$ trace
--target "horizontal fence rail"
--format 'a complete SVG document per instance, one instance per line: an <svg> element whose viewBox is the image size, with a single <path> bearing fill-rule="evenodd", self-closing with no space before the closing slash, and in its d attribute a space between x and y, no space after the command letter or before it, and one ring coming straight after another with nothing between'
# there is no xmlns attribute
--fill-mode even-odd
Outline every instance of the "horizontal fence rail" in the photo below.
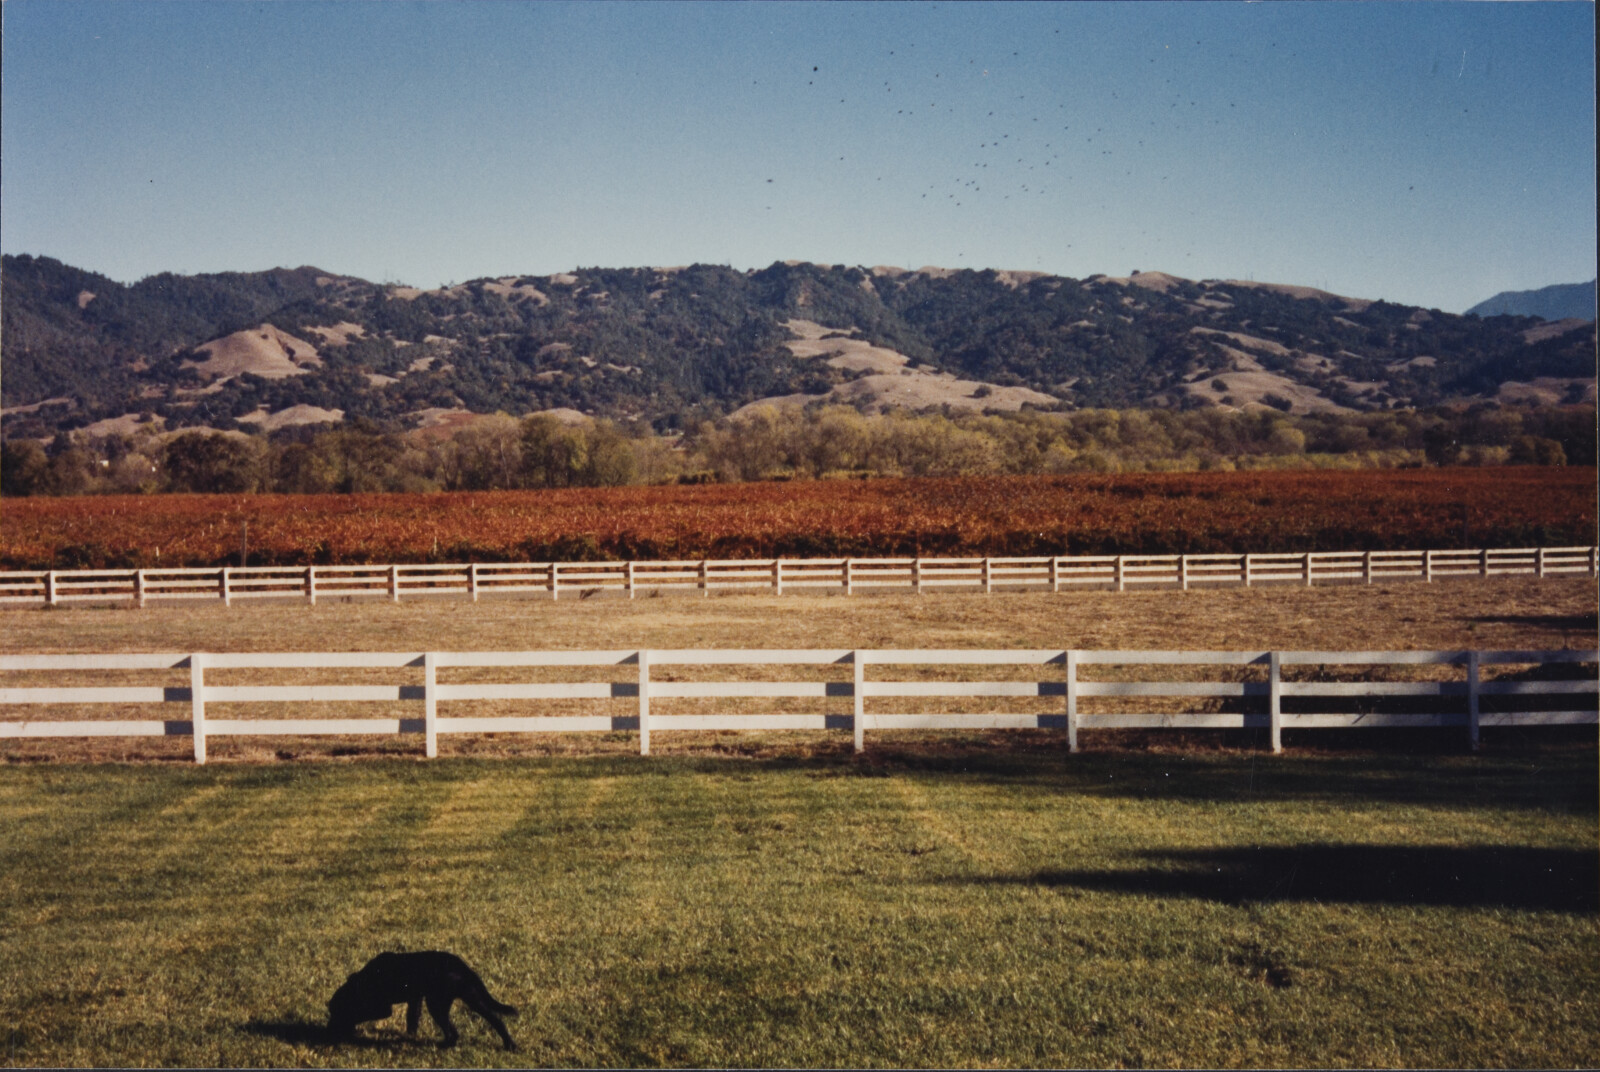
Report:
<svg viewBox="0 0 1600 1072"><path fill-rule="evenodd" d="M550 597L612 593L633 597L639 591L833 591L848 594L868 590L1061 590L1090 587L1123 591L1132 586L1188 589L1194 586L1389 582L1459 577L1596 575L1600 568L1596 546L1498 549L1228 554L1020 557L778 559L402 565L74 570L0 572L0 604L57 605L76 602L211 600L299 599L313 605L320 599L361 597L399 602L402 598L534 594Z"/></svg>
<svg viewBox="0 0 1600 1072"><path fill-rule="evenodd" d="M1282 730L1383 727L1460 727L1474 749L1482 726L1597 725L1597 651L1257 651L631 649L592 651L368 653L251 653L0 655L0 708L47 708L41 718L0 722L0 738L191 736L196 762L205 763L208 736L420 734L427 757L437 756L439 734L636 731L641 754L649 755L652 732L726 730L849 730L860 753L866 730L1057 729L1072 752L1083 729L1266 729L1272 752L1281 751ZM260 717L263 706L321 704L384 704L379 717ZM753 711L743 702L714 711L663 710L674 701L803 701L806 710ZM264 671L293 672L319 680L267 685L237 679ZM165 682L88 684L97 675L167 677ZM111 718L76 718L83 706L110 708ZM476 670L525 679L494 682L470 680ZM1159 711L1146 699L1186 701ZM557 672L587 680L531 680ZM777 676L780 680L751 679L745 667ZM509 703L528 713L501 714Z"/></svg>

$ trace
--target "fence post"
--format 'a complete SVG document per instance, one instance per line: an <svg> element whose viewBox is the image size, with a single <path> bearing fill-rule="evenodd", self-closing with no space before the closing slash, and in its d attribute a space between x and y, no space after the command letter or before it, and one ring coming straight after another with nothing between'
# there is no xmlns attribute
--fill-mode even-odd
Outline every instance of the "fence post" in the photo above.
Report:
<svg viewBox="0 0 1600 1072"><path fill-rule="evenodd" d="M912 582L915 593L919 595L923 593L921 558L915 556L912 560Z"/></svg>
<svg viewBox="0 0 1600 1072"><path fill-rule="evenodd" d="M649 653L646 649L637 652L638 674L640 755L648 756L650 752Z"/></svg>
<svg viewBox="0 0 1600 1072"><path fill-rule="evenodd" d="M773 582L775 594L781 596L783 593L783 562L781 558L775 558L773 564Z"/></svg>
<svg viewBox="0 0 1600 1072"><path fill-rule="evenodd" d="M1049 561L1049 580L1052 593L1059 594L1060 589L1059 564L1060 566L1059 557L1052 555Z"/></svg>
<svg viewBox="0 0 1600 1072"><path fill-rule="evenodd" d="M475 562L468 565L468 583L469 595L472 602L476 603L479 599L479 590L477 565Z"/></svg>
<svg viewBox="0 0 1600 1072"><path fill-rule="evenodd" d="M1313 584L1313 554L1310 552L1305 552L1303 566L1306 586L1310 588Z"/></svg>
<svg viewBox="0 0 1600 1072"><path fill-rule="evenodd" d="M1249 554L1243 555L1243 582L1245 587L1251 587L1253 580L1253 556Z"/></svg>
<svg viewBox="0 0 1600 1072"><path fill-rule="evenodd" d="M1476 651L1468 651L1467 656L1467 686L1468 746L1471 751L1479 750L1480 734L1480 681L1479 664L1480 654Z"/></svg>
<svg viewBox="0 0 1600 1072"><path fill-rule="evenodd" d="M206 741L204 683L204 666L205 656L201 653L192 653L190 657L191 683L191 711L193 744L195 763L203 765L207 758Z"/></svg>
<svg viewBox="0 0 1600 1072"><path fill-rule="evenodd" d="M1077 734L1078 730L1078 713L1077 709L1078 693L1077 668L1080 653L1076 650L1065 651L1066 664L1065 674L1066 690L1066 724L1069 752L1076 754L1079 750Z"/></svg>
<svg viewBox="0 0 1600 1072"><path fill-rule="evenodd" d="M1591 576L1600 574L1600 545L1595 546L1591 546L1589 550L1589 572Z"/></svg>
<svg viewBox="0 0 1600 1072"><path fill-rule="evenodd" d="M308 603L313 606L316 604L316 583L315 579L314 566L306 566L305 589Z"/></svg>
<svg viewBox="0 0 1600 1072"><path fill-rule="evenodd" d="M1114 568L1115 591L1122 592L1125 588L1124 565L1124 556L1120 555L1115 557Z"/></svg>
<svg viewBox="0 0 1600 1072"><path fill-rule="evenodd" d="M864 654L860 649L852 652L853 672L853 737L854 751L859 754L864 751L864 694L865 676L864 672L865 662Z"/></svg>
<svg viewBox="0 0 1600 1072"><path fill-rule="evenodd" d="M437 655L433 652L426 652L423 657L424 681L424 716L425 754L426 758L437 758Z"/></svg>
<svg viewBox="0 0 1600 1072"><path fill-rule="evenodd" d="M1180 584L1181 590L1187 591L1189 588L1189 555L1180 555Z"/></svg>
<svg viewBox="0 0 1600 1072"><path fill-rule="evenodd" d="M219 582L220 592L220 596L225 606L231 606L231 569L227 567L223 567L220 572Z"/></svg>
<svg viewBox="0 0 1600 1072"><path fill-rule="evenodd" d="M630 560L625 563L625 586L628 598L631 599L635 598L634 562Z"/></svg>
<svg viewBox="0 0 1600 1072"><path fill-rule="evenodd" d="M1433 553L1432 549L1424 550L1424 577L1425 581L1431 583L1433 580Z"/></svg>
<svg viewBox="0 0 1600 1072"><path fill-rule="evenodd" d="M1372 552L1369 550L1363 552L1362 563L1364 583L1370 586L1373 582L1372 557Z"/></svg>
<svg viewBox="0 0 1600 1072"><path fill-rule="evenodd" d="M853 563L853 559L847 557L844 561L843 572L843 578L844 592L848 596L853 594L853 572L854 568Z"/></svg>
<svg viewBox="0 0 1600 1072"><path fill-rule="evenodd" d="M559 563L553 562L549 566L549 588L551 593L552 601L558 601L559 595L559 586L558 573Z"/></svg>
<svg viewBox="0 0 1600 1072"><path fill-rule="evenodd" d="M56 572L52 570L45 573L45 599L47 604L54 607L58 601L56 591Z"/></svg>
<svg viewBox="0 0 1600 1072"><path fill-rule="evenodd" d="M1489 554L1487 549L1481 549L1478 554L1479 562L1479 576L1486 578L1489 576Z"/></svg>
<svg viewBox="0 0 1600 1072"><path fill-rule="evenodd" d="M992 590L992 582L991 559L985 556L982 561L982 581L984 594L990 594Z"/></svg>
<svg viewBox="0 0 1600 1072"><path fill-rule="evenodd" d="M1535 556L1536 576L1541 578L1545 576L1545 550L1542 546L1536 549Z"/></svg>
<svg viewBox="0 0 1600 1072"><path fill-rule="evenodd" d="M134 580L134 594L137 606L143 608L146 604L145 579L145 571L141 569L135 571Z"/></svg>
<svg viewBox="0 0 1600 1072"><path fill-rule="evenodd" d="M1271 651L1269 655L1269 734L1271 753L1278 754L1282 752L1281 735L1281 654L1277 651Z"/></svg>
<svg viewBox="0 0 1600 1072"><path fill-rule="evenodd" d="M389 594L392 602L396 603L400 602L399 570L399 565L391 565L389 571Z"/></svg>
<svg viewBox="0 0 1600 1072"><path fill-rule="evenodd" d="M709 573L708 560L701 560L699 567L699 586L702 596L709 596Z"/></svg>

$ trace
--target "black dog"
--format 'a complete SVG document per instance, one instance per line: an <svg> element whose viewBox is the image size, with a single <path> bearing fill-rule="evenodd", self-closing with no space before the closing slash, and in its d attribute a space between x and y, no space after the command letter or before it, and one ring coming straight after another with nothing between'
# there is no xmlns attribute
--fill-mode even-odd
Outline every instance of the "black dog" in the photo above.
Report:
<svg viewBox="0 0 1600 1072"><path fill-rule="evenodd" d="M515 1015L517 1010L492 998L480 977L457 955L438 951L405 953L385 952L376 956L338 988L328 1003L330 1033L338 1037L349 1037L358 1023L387 1018L397 1003L407 1003L406 1034L415 1035L423 1003L444 1034L444 1047L455 1045L460 1035L450 1019L450 1007L458 998L487 1021L501 1037L507 1050L517 1049L499 1014Z"/></svg>

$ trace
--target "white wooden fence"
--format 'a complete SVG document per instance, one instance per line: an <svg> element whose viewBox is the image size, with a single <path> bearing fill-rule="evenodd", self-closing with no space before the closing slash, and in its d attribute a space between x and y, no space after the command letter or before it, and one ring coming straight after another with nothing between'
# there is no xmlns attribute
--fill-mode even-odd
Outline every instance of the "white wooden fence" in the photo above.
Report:
<svg viewBox="0 0 1600 1072"><path fill-rule="evenodd" d="M0 706L110 706L116 718L0 721L0 738L106 736L192 736L196 762L205 763L207 737L227 735L422 734L427 757L436 756L440 734L637 731L640 754L649 754L652 732L726 730L850 730L859 753L866 730L1056 728L1075 752L1080 729L1267 729L1275 753L1284 729L1409 726L1465 728L1468 746L1476 749L1482 725L1597 724L1595 669L1600 651L1257 651L931 650L749 650L745 649L494 652L0 655L0 675L23 674L33 680L69 674L68 683L11 685L0 676ZM213 705L347 703L409 704L398 717L277 718L213 715ZM850 711L776 712L652 713L651 702L705 698L803 700L824 708L830 698L850 699ZM440 706L489 702L588 701L591 709L619 699L636 701L627 714L441 715ZM242 670L359 671L365 683L227 684L215 680ZM1080 711L1080 704L1146 697L1219 700L1236 710ZM441 671L499 669L531 677L551 669L586 669L594 681L441 682ZM97 673L187 671L187 685L82 684ZM868 699L951 699L923 711L868 710ZM720 680L660 680L651 674L688 667L721 667ZM733 667L788 668L788 680L727 679ZM996 700L1051 699L1027 712L993 710ZM164 707L179 709L187 718L129 718L130 710ZM1313 700L1337 709L1317 712L1284 711L1284 700ZM1151 667L1170 668L1154 680L1123 678ZM1409 673L1374 668L1412 668L1408 676L1449 680L1370 680ZM1203 681L1184 678L1190 667L1212 668ZM1397 701L1426 709L1374 711ZM372 671L400 671L378 684L371 684Z"/></svg>
<svg viewBox="0 0 1600 1072"><path fill-rule="evenodd" d="M1502 549L1228 554L1018 557L780 559L148 569L0 572L0 604L48 604L131 601L142 607L151 600L237 600L294 598L314 605L320 598L376 598L399 602L403 597L526 594L616 593L632 598L638 591L695 590L704 595L716 590L828 590L849 594L868 589L932 590L946 588L1060 591L1080 586L1122 591L1131 586L1258 585L1262 584L1375 583L1455 577L1597 575L1596 546Z"/></svg>

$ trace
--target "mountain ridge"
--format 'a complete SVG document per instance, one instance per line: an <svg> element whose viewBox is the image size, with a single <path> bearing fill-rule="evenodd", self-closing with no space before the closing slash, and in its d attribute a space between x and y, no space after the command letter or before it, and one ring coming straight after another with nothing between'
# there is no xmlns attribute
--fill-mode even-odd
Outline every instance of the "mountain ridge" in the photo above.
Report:
<svg viewBox="0 0 1600 1072"><path fill-rule="evenodd" d="M1558 284L1527 291L1503 291L1467 310L1466 315L1490 316L1499 315L1513 315L1534 316L1549 321L1569 319L1594 320L1596 313L1596 279L1585 283Z"/></svg>
<svg viewBox="0 0 1600 1072"><path fill-rule="evenodd" d="M129 285L44 257L6 255L0 277L5 435L45 436L102 422L160 418L167 426L271 427L274 415L334 413L404 427L437 410L522 413L560 409L678 429L753 405L844 401L862 408L1272 407L1291 412L1384 409L1465 400L1593 400L1594 324L1551 325L1532 317L1456 315L1281 283L1189 279L1156 271L1075 279L1038 272L781 263L750 271L701 264L667 268L578 268L554 275L488 277L430 290L371 282L310 267L191 276L163 273Z"/></svg>

